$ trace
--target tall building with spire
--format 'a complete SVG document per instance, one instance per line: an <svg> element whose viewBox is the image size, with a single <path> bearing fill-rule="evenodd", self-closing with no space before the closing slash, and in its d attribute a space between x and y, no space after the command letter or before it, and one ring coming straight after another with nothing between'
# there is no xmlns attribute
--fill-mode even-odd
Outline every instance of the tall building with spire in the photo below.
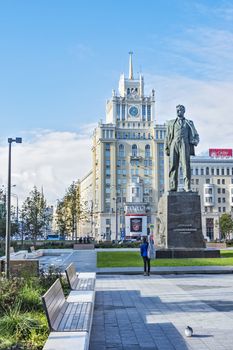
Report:
<svg viewBox="0 0 233 350"><path fill-rule="evenodd" d="M78 236L92 235L96 240L115 240L138 237L147 234L149 229L156 226L157 209L159 199L163 192L168 190L168 157L164 160L165 125L156 125L155 102L155 93L153 89L149 95L144 94L144 80L142 74L134 78L132 52L129 52L129 67L128 78L123 73L120 77L118 92L112 89L112 95L106 104L106 117L105 122L100 122L93 134L92 157L93 161L91 171L79 182L81 201L86 204L90 214L86 221L82 221L79 226ZM203 233L207 240L221 239L221 233L219 227L219 219L223 213L233 213L233 158L231 149L213 149L208 157L191 157L192 191L197 191L201 197ZM179 184L179 190L183 191L182 175Z"/></svg>
<svg viewBox="0 0 233 350"><path fill-rule="evenodd" d="M123 238L132 238L147 234L149 227L155 224L158 200L164 189L164 179L163 144L165 129L164 125L155 125L156 118L155 113L155 93L153 89L149 95L144 95L144 80L142 75L134 78L132 52L129 52L129 73L127 78L123 73L120 77L118 92L112 89L112 95L106 104L106 121L99 123L98 127L94 130L92 151L93 165L91 173L85 179L85 185L80 183L83 201L88 188L90 207L92 207L92 214L91 227L86 228L86 232L79 233L86 234L91 230L96 240L117 240Z"/></svg>

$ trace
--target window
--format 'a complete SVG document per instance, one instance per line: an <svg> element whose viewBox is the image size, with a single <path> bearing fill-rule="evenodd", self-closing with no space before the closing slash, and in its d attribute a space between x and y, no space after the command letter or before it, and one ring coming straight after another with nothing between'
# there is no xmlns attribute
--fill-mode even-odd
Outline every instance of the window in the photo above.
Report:
<svg viewBox="0 0 233 350"><path fill-rule="evenodd" d="M206 180L206 184L210 184L210 179L208 177Z"/></svg>
<svg viewBox="0 0 233 350"><path fill-rule="evenodd" d="M116 106L117 119L119 120L120 118L120 105L118 102Z"/></svg>
<svg viewBox="0 0 233 350"><path fill-rule="evenodd" d="M218 207L218 212L221 212L221 207Z"/></svg>
<svg viewBox="0 0 233 350"><path fill-rule="evenodd" d="M224 198L222 198L222 202L225 203L226 203L226 199Z"/></svg>
<svg viewBox="0 0 233 350"><path fill-rule="evenodd" d="M216 171L217 176L219 176L219 168L217 168Z"/></svg>
<svg viewBox="0 0 233 350"><path fill-rule="evenodd" d="M225 174L224 169L223 167L221 170L221 175L224 175Z"/></svg>
<svg viewBox="0 0 233 350"><path fill-rule="evenodd" d="M132 156L137 156L137 145L133 144L135 145L132 145Z"/></svg>
<svg viewBox="0 0 233 350"><path fill-rule="evenodd" d="M199 175L198 168L196 168L195 171L195 175Z"/></svg>
<svg viewBox="0 0 233 350"><path fill-rule="evenodd" d="M204 170L205 169L201 168L201 175L204 175Z"/></svg>
<svg viewBox="0 0 233 350"><path fill-rule="evenodd" d="M225 189L223 187L222 192L224 195L225 193Z"/></svg>
<svg viewBox="0 0 233 350"><path fill-rule="evenodd" d="M142 105L142 118L144 122L145 120L146 110L146 106L144 105Z"/></svg>
<svg viewBox="0 0 233 350"><path fill-rule="evenodd" d="M219 187L217 190L218 195L219 194L221 193L221 189Z"/></svg>
<svg viewBox="0 0 233 350"><path fill-rule="evenodd" d="M206 234L210 239L211 241L214 237L214 222L213 218L206 218Z"/></svg>
<svg viewBox="0 0 233 350"><path fill-rule="evenodd" d="M200 184L199 183L199 179L196 179L196 185Z"/></svg>
<svg viewBox="0 0 233 350"><path fill-rule="evenodd" d="M226 208L224 206L222 209L223 212L226 212Z"/></svg>
<svg viewBox="0 0 233 350"><path fill-rule="evenodd" d="M219 196L218 201L218 203L221 203L221 198Z"/></svg>
<svg viewBox="0 0 233 350"><path fill-rule="evenodd" d="M217 184L220 184L220 179L217 179Z"/></svg>
<svg viewBox="0 0 233 350"><path fill-rule="evenodd" d="M212 194L212 188L206 188L205 191L206 194Z"/></svg>
<svg viewBox="0 0 233 350"><path fill-rule="evenodd" d="M122 120L125 120L125 105L122 105Z"/></svg>
<svg viewBox="0 0 233 350"><path fill-rule="evenodd" d="M208 177L209 173L209 167L206 167L206 174Z"/></svg>
<svg viewBox="0 0 233 350"><path fill-rule="evenodd" d="M147 108L147 120L150 121L151 121L151 105L148 105Z"/></svg>
<svg viewBox="0 0 233 350"><path fill-rule="evenodd" d="M211 175L214 175L214 168L211 168Z"/></svg>
<svg viewBox="0 0 233 350"><path fill-rule="evenodd" d="M222 184L225 184L225 179L222 179Z"/></svg>
<svg viewBox="0 0 233 350"><path fill-rule="evenodd" d="M105 145L105 156L106 158L110 158L110 145L111 144L107 143Z"/></svg>
<svg viewBox="0 0 233 350"><path fill-rule="evenodd" d="M119 157L124 157L125 155L124 145L122 144L120 144L119 147Z"/></svg>
<svg viewBox="0 0 233 350"><path fill-rule="evenodd" d="M145 158L149 158L150 156L150 145L147 144L145 147Z"/></svg>
<svg viewBox="0 0 233 350"><path fill-rule="evenodd" d="M227 168L227 175L230 175L230 170L231 169Z"/></svg>

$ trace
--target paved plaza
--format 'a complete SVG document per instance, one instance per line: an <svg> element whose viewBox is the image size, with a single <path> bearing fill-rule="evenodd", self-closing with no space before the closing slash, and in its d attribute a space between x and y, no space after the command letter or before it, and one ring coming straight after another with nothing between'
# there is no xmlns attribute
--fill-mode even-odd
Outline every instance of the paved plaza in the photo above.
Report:
<svg viewBox="0 0 233 350"><path fill-rule="evenodd" d="M137 350L141 349L178 350L185 350L189 349L202 350L206 349L213 350L233 350L233 340L232 336L233 324L233 275L229 274L221 275L167 275L163 276L155 275L148 277L140 275L98 275L96 283L96 298L93 323L89 350ZM194 336L190 338L185 337L184 330L187 325L191 326L194 331Z"/></svg>
<svg viewBox="0 0 233 350"><path fill-rule="evenodd" d="M196 267L152 267L151 276L142 276L143 267L127 268L96 268L96 250L75 251L69 249L65 250L50 250L45 258L46 265L52 263L64 270L72 261L79 272L97 271L96 288L96 297L92 329L89 350L145 350L149 349L160 350L221 350L233 350L233 270L233 266L206 267L202 266ZM183 334L187 325L191 326L194 331L193 337L188 338Z"/></svg>

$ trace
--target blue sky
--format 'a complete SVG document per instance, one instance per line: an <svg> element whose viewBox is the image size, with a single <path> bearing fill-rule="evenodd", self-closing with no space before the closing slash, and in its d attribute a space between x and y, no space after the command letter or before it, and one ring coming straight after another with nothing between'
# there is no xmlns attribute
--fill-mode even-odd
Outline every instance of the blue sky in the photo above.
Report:
<svg viewBox="0 0 233 350"><path fill-rule="evenodd" d="M232 133L233 53L233 5L231 1L220 1L148 0L144 2L138 0L118 1L64 1L58 0L42 1L0 1L0 117L1 121L0 138L0 161L6 162L6 137L23 136L24 142L19 152L15 147L15 154L23 159L13 175L19 183L23 173L32 186L34 181L38 186L48 182L44 177L44 171L39 175L37 170L54 166L51 173L52 183L58 183L53 189L50 181L47 186L49 191L53 190L52 200L62 192L72 179L84 176L91 163L90 148L87 147L89 159L81 173L79 168L71 168L68 177L59 166L59 159L55 163L52 153L47 164L44 154L48 155L52 141L54 147L74 147L73 159L78 163L81 156L77 150L76 142L90 140L90 131L98 120L105 117L105 100L111 96L111 89L117 88L120 74L128 71L128 51L133 50L134 73L141 72L145 75L146 91L155 87L157 100L157 122L161 123L174 116L174 107L176 102L185 104L190 117L195 120L200 131L202 142L199 151L201 152L211 147L232 147ZM5 182L6 172L4 166L0 173L0 181ZM25 192L26 188L19 184L19 189ZM222 117L226 120L226 126L222 126ZM33 155L30 162L28 148ZM38 147L36 156L32 147ZM28 160L25 164L25 153ZM35 156L38 162L34 164Z"/></svg>

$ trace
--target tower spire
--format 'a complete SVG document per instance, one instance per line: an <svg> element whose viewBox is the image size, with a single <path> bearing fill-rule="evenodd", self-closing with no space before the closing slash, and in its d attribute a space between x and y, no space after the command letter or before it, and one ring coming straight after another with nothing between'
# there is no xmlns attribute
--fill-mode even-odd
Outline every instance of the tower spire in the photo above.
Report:
<svg viewBox="0 0 233 350"><path fill-rule="evenodd" d="M129 79L133 79L133 70L132 57L133 53L131 50L129 53L130 57L129 58Z"/></svg>

